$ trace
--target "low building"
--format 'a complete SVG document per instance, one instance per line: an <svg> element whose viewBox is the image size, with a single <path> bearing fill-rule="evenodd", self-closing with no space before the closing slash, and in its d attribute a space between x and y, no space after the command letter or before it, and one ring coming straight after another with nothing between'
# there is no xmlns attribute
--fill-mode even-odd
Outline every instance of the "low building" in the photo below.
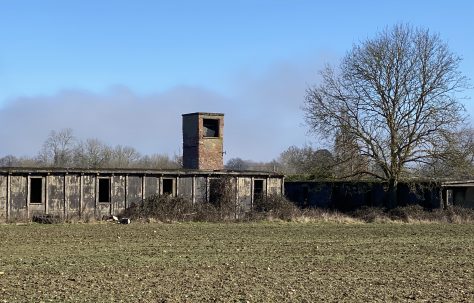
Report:
<svg viewBox="0 0 474 303"><path fill-rule="evenodd" d="M453 181L443 182L442 185L443 202L445 207L453 205L468 208L474 208L474 180L467 180L463 181Z"/></svg>
<svg viewBox="0 0 474 303"><path fill-rule="evenodd" d="M256 199L268 195L281 195L284 191L284 175L270 172L242 171L229 171L223 169L223 114L209 113L194 113L183 115L183 169L175 170L119 169L44 168L28 168L8 167L0 168L0 221L4 221L30 218L35 215L48 214L59 215L66 218L73 217L116 215L131 205L153 195L165 195L180 196L190 199L194 203L212 202L213 187L216 179L229 178L235 198L237 212L249 211Z"/></svg>
<svg viewBox="0 0 474 303"><path fill-rule="evenodd" d="M285 183L285 191L286 197L300 207L305 208L325 208L334 209L342 211L351 211L364 206L371 207L387 207L389 200L387 190L387 186L381 182L359 181L291 181ZM419 205L428 209L441 208L444 204L442 197L442 183L438 182L424 181L415 181L410 183L400 182L398 186L397 200L397 206Z"/></svg>

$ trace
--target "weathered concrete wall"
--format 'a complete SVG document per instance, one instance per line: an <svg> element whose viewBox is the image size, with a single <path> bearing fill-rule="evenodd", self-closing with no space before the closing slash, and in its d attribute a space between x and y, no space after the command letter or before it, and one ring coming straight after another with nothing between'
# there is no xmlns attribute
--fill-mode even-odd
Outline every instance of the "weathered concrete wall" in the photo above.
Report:
<svg viewBox="0 0 474 303"><path fill-rule="evenodd" d="M288 199L301 207L331 208L343 211L350 211L364 206L377 207L387 207L387 203L388 199L384 184L376 182L326 182L322 181L316 182L297 182L284 182L285 194ZM435 208L440 207L440 188L429 184L415 184L415 185L400 183L398 189L398 202L397 206L404 206L417 204L427 208Z"/></svg>
<svg viewBox="0 0 474 303"><path fill-rule="evenodd" d="M182 196L186 198L191 199L192 197L192 193L193 189L192 185L193 179L192 177L181 177L179 178L178 187L178 195Z"/></svg>
<svg viewBox="0 0 474 303"><path fill-rule="evenodd" d="M262 180L262 195L281 193L283 176L270 177L264 174L239 172L198 172L184 173L179 171L153 174L148 172L144 173L130 173L91 171L84 170L75 172L68 171L42 170L38 171L23 169L17 169L22 173L10 173L0 170L0 221L27 219L39 214L54 214L64 218L79 217L86 218L95 217L99 218L105 215L118 214L135 202L139 202L144 198L157 194L161 194L163 190L163 180L173 180L173 195L179 195L191 200L195 203L204 203L209 201L210 195L210 180L229 176L238 211L247 211L251 209L254 198L254 180ZM104 179L109 181L107 201L99 201L100 192L99 183ZM32 179L37 184L41 179L41 197L38 199L38 187L34 190L36 197L33 202L32 197Z"/></svg>
<svg viewBox="0 0 474 303"><path fill-rule="evenodd" d="M474 208L474 187L466 187L464 188L454 188L453 197L453 205L468 208Z"/></svg>
<svg viewBox="0 0 474 303"><path fill-rule="evenodd" d="M81 194L80 189L81 191L80 181L81 175L66 175L66 212L68 216L80 216L80 202Z"/></svg>
<svg viewBox="0 0 474 303"><path fill-rule="evenodd" d="M268 181L268 195L280 195L281 193L282 188L283 184L283 179L277 178L269 178Z"/></svg>
<svg viewBox="0 0 474 303"><path fill-rule="evenodd" d="M129 206L133 203L137 203L141 201L142 197L142 181L140 176L134 176L130 175L129 177L128 175L127 188L127 198L126 196L127 202L127 206Z"/></svg>
<svg viewBox="0 0 474 303"><path fill-rule="evenodd" d="M47 193L49 201L48 205L49 213L57 215L64 215L64 206L65 202L64 197L64 176L59 175L52 175L48 177L48 191Z"/></svg>
<svg viewBox="0 0 474 303"><path fill-rule="evenodd" d="M237 184L237 188L238 204L240 207L240 211L247 211L251 209L252 207L252 190L252 178L248 177L240 177L242 178L238 178Z"/></svg>
<svg viewBox="0 0 474 303"><path fill-rule="evenodd" d="M9 178L5 175L0 175L0 222L8 220L7 219L7 205L8 207L7 200L7 178Z"/></svg>
<svg viewBox="0 0 474 303"><path fill-rule="evenodd" d="M96 194L96 192L95 175L91 175L90 174L82 176L83 182L83 200L81 212L81 215L85 217L95 216Z"/></svg>
<svg viewBox="0 0 474 303"><path fill-rule="evenodd" d="M153 176L145 176L145 197L149 197L154 195L159 194L159 185L160 181L159 177Z"/></svg>
<svg viewBox="0 0 474 303"><path fill-rule="evenodd" d="M112 207L111 212L112 214L116 214L122 212L126 207L125 191L126 191L125 183L126 181L126 176L120 175L115 175L111 178L112 196Z"/></svg>
<svg viewBox="0 0 474 303"><path fill-rule="evenodd" d="M207 201L207 191L208 193L207 184L207 178L205 177L195 177L195 202L198 203L202 201Z"/></svg>
<svg viewBox="0 0 474 303"><path fill-rule="evenodd" d="M9 210L10 214L10 218L15 219L23 219L28 218L27 207L27 189L26 185L27 181L27 177L25 176L13 175L9 177L11 181L10 191L10 195L11 195L9 204L10 208Z"/></svg>

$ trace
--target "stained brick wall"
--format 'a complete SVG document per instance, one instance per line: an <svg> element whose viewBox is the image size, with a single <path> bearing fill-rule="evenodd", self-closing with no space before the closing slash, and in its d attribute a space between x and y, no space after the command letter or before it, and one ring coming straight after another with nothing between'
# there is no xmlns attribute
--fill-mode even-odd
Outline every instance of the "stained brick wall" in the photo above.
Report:
<svg viewBox="0 0 474 303"><path fill-rule="evenodd" d="M223 143L224 115L219 113L192 113L183 115L183 167L189 169L212 170L223 170ZM206 129L204 126L204 120L218 120L218 130L216 136L206 136Z"/></svg>

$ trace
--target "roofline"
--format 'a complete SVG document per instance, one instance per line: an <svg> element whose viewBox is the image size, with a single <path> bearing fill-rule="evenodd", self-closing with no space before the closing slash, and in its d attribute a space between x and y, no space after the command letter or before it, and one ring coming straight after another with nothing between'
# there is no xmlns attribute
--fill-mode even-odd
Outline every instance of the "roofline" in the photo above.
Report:
<svg viewBox="0 0 474 303"><path fill-rule="evenodd" d="M474 180L460 180L458 181L446 181L442 182L442 186L445 187L455 187L470 186L474 186Z"/></svg>
<svg viewBox="0 0 474 303"><path fill-rule="evenodd" d="M203 116L224 116L224 114L223 113L219 113L203 112L196 112L192 113L182 114L183 117L186 116L200 115Z"/></svg>
<svg viewBox="0 0 474 303"><path fill-rule="evenodd" d="M205 170L183 169L152 169L130 168L123 168L119 169L113 168L75 168L43 167L0 167L0 174L78 174L127 174L150 175L170 175L185 176L189 175L194 176L199 175L203 176L216 175L247 176L269 177L282 178L285 176L276 172L258 171L244 171L222 170Z"/></svg>

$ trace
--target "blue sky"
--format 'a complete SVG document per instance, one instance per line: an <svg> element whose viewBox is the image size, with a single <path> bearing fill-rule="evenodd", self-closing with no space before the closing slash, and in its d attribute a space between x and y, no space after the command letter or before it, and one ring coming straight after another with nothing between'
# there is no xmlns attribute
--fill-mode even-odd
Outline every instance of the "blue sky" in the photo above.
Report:
<svg viewBox="0 0 474 303"><path fill-rule="evenodd" d="M452 51L462 57L461 69L468 78L474 78L474 1L309 1L90 1L43 1L0 0L0 155L32 156L41 148L41 144L52 129L73 128L78 139L97 138L111 145L121 144L133 146L143 153L179 153L181 144L181 114L198 111L224 112L226 116L225 137L226 158L238 157L269 162L290 145L324 145L307 133L301 109L305 88L318 82L317 71L326 63L334 64L355 44L373 36L378 32L397 23L406 23L430 29L448 43ZM469 115L474 116L474 110L469 99L465 102ZM465 95L474 96L469 90Z"/></svg>

